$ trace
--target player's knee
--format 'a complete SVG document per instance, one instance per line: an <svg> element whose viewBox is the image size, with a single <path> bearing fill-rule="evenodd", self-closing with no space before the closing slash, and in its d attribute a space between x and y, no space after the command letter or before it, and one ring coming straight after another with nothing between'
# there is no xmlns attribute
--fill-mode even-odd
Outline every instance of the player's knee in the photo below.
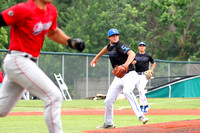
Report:
<svg viewBox="0 0 200 133"><path fill-rule="evenodd" d="M62 96L60 92L56 93L53 99L53 101L58 102L62 102L63 98L62 100Z"/></svg>
<svg viewBox="0 0 200 133"><path fill-rule="evenodd" d="M123 92L126 98L128 99L134 95L135 94L131 91L125 91Z"/></svg>
<svg viewBox="0 0 200 133"><path fill-rule="evenodd" d="M115 100L109 99L111 98L106 98L104 101L104 105L107 106L113 105Z"/></svg>
<svg viewBox="0 0 200 133"><path fill-rule="evenodd" d="M45 105L47 106L53 103L55 105L57 105L62 103L62 96L60 92L54 92L54 96L53 94L52 96L47 98L45 101Z"/></svg>
<svg viewBox="0 0 200 133"><path fill-rule="evenodd" d="M112 110L114 103L115 102L109 101L104 101L105 107L107 111Z"/></svg>

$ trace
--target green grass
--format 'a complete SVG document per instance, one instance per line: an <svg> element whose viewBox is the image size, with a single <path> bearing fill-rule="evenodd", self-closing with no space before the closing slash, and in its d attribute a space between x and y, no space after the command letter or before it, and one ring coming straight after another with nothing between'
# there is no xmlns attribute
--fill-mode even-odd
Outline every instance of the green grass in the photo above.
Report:
<svg viewBox="0 0 200 133"><path fill-rule="evenodd" d="M43 116L7 116L9 117L1 118L0 121L1 126L0 131L2 133L48 133L47 127L46 127ZM104 116L87 116L83 115L79 116L71 115L72 116L67 115L61 117L62 121L62 124L64 133L80 133L84 130L94 130L96 126L103 124L104 118ZM160 116L153 115L147 117L151 120L147 124L159 123L163 122L176 121L194 119L200 119L200 116L166 116L162 115ZM124 115L120 116L115 114L114 118L115 124L118 127L125 127L137 125L141 125L141 122L133 115Z"/></svg>
<svg viewBox="0 0 200 133"><path fill-rule="evenodd" d="M48 133L43 116L8 116L0 119L0 133ZM104 115L84 115L78 116L74 115L68 116L70 115L64 115L66 116L61 116L63 129L64 133L80 133L84 130L93 130L97 126L103 124L104 120ZM200 109L199 102L200 104L200 99L184 98L170 98L172 99L164 98L157 98L155 99L148 99L149 103L150 103L151 109ZM73 100L71 101L63 101L62 110L77 109L104 109L104 101L102 100L93 101L89 100ZM17 103L16 107L11 112L24 111L43 111L43 102L39 100L34 100L26 101L22 100ZM178 116L153 115L149 115L146 117L150 118L149 124L165 122L185 120L194 119L200 119L200 116L188 116L190 115L182 116L184 115ZM114 120L117 127L124 127L128 126L141 125L141 122L137 119L135 115L115 115ZM115 105L115 109L125 108L126 109L131 109L127 100L117 100L114 105Z"/></svg>
<svg viewBox="0 0 200 133"><path fill-rule="evenodd" d="M149 98L148 101L151 107L151 109L200 109L199 102L200 104L200 99L190 98ZM62 110L84 109L104 109L104 101L102 100L74 100L70 101L63 101L62 108ZM19 111L43 111L43 102L40 100L20 100L12 111L16 112ZM131 109L129 104L127 100L117 100L114 105L115 109L119 109L123 108L127 109Z"/></svg>

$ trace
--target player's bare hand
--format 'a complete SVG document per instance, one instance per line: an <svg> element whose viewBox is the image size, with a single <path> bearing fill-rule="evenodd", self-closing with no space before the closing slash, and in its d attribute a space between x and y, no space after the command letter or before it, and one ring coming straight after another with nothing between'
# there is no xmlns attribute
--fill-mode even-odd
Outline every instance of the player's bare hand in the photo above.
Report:
<svg viewBox="0 0 200 133"><path fill-rule="evenodd" d="M137 63L137 61L135 59L132 63L133 65Z"/></svg>
<svg viewBox="0 0 200 133"><path fill-rule="evenodd" d="M91 67L95 67L97 62L97 60L95 59L93 59L90 64Z"/></svg>

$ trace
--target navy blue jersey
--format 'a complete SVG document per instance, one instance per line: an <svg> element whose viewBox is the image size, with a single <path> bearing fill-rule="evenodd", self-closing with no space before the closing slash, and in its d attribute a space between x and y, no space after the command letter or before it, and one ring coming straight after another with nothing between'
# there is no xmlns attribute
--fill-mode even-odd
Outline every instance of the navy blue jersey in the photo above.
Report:
<svg viewBox="0 0 200 133"><path fill-rule="evenodd" d="M149 62L154 63L154 60L152 56L147 53L142 54L138 53L137 52L135 59L133 59L137 61L136 65L135 63L136 71L137 72L143 72L149 69Z"/></svg>
<svg viewBox="0 0 200 133"><path fill-rule="evenodd" d="M125 63L128 57L127 52L132 49L129 48L129 47L120 41L119 42L112 46L109 43L107 47L110 60L113 68L117 65L120 65ZM134 70L134 65L133 67L132 62L129 66L129 70Z"/></svg>

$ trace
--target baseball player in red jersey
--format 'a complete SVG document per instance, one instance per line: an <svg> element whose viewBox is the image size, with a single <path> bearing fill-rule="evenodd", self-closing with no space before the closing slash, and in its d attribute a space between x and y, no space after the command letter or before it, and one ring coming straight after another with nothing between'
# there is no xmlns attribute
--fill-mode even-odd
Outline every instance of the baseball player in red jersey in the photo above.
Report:
<svg viewBox="0 0 200 133"><path fill-rule="evenodd" d="M4 60L4 69L6 76L4 79L0 93L0 117L6 116L12 109L16 105L17 101L21 98L25 88L31 93L39 98L44 101L44 115L47 126L50 133L62 133L61 119L60 118L62 99L62 95L57 87L35 63L36 62L43 44L44 39L46 35L51 39L56 42L70 47L79 51L82 51L84 48L84 42L80 39L72 39L68 36L60 29L57 26L57 11L56 7L51 4L52 0L29 0L24 3L20 3L9 8L3 11L0 16L0 26L11 26L10 36L11 36L9 51Z"/></svg>
<svg viewBox="0 0 200 133"><path fill-rule="evenodd" d="M147 100L144 89L145 89L146 85L148 82L148 80L144 73L146 71L149 69L149 62L151 62L152 63L151 68L152 69L150 69L153 74L154 69L156 65L156 63L152 56L145 52L146 48L146 44L144 42L140 42L138 45L138 47L139 53L137 53L134 61L133 60L133 64L135 64L137 75L138 73L138 80L136 84L137 87L139 92L140 106L140 108L143 113L147 113L149 108L150 108L150 107Z"/></svg>
<svg viewBox="0 0 200 133"><path fill-rule="evenodd" d="M119 40L119 33L117 29L110 29L108 32L108 38L110 42L110 43L101 50L90 63L90 66L95 66L101 56L107 53L109 54L109 57L113 68L118 65L122 65L122 64L129 67L129 71L121 78L120 78L116 76L115 77L111 85L108 90L105 101L104 100L105 106L105 121L103 125L96 127L106 129L111 128L115 128L115 125L113 119L113 109L114 109L113 105L119 95L119 94L123 92L125 96L128 100L130 105L135 113L135 114L144 125L149 119L144 116L142 111L140 110L138 102L133 92L133 90L137 80L137 75L134 68L133 64L131 63L135 57L135 53L126 45L120 41Z"/></svg>

